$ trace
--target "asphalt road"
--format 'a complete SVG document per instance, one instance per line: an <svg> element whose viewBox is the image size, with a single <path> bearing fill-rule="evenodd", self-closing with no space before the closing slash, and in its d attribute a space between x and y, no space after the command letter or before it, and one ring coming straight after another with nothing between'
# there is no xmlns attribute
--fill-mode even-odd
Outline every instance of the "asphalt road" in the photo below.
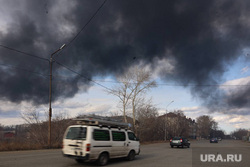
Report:
<svg viewBox="0 0 250 167"><path fill-rule="evenodd" d="M204 166L211 166L216 167L219 163L204 163L200 164L199 160L193 158L196 156L200 156L198 152L207 153L208 149L219 152L230 153L239 153L243 154L243 158L244 162L239 165L238 163L231 163L227 162L222 164L221 166L239 166L248 167L250 163L250 143L246 143L241 141L229 140L223 140L218 143L210 143L207 139L202 141L191 141L191 148L171 148L168 143L161 143L142 145L141 148L141 154L133 161L127 161L123 159L117 159L111 160L107 166L132 167L181 167ZM0 152L0 167L78 167L82 166L87 167L92 167L97 165L94 163L88 163L78 164L75 160L62 157L61 150L55 149L57 150L47 150L25 151Z"/></svg>

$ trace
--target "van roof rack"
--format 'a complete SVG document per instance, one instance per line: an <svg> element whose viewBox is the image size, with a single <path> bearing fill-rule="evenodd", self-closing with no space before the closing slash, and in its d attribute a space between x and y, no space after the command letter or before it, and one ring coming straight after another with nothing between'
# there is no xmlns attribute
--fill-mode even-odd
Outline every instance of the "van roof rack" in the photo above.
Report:
<svg viewBox="0 0 250 167"><path fill-rule="evenodd" d="M117 128L123 128L127 129L131 127L131 124L123 122L119 122L118 120L112 119L108 117L104 117L95 115L85 115L81 116L75 118L77 119L73 119L77 121L77 124L83 125L98 126L102 127Z"/></svg>

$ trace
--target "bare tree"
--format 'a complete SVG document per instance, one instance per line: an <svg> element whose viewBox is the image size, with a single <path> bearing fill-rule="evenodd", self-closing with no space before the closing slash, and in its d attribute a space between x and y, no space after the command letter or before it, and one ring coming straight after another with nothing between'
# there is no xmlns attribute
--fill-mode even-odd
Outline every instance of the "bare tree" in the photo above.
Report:
<svg viewBox="0 0 250 167"><path fill-rule="evenodd" d="M170 138L176 136L183 136L188 137L189 135L189 125L188 120L184 114L183 111L179 110L178 110L168 113L161 118L164 120L164 128L166 125L166 129L164 140L167 138Z"/></svg>
<svg viewBox="0 0 250 167"><path fill-rule="evenodd" d="M73 122L73 121L69 119L69 116L67 114L60 112L56 114L55 115L55 116L53 120L52 121L52 144L53 144L52 146L56 147L60 147L62 143L63 138L65 131L69 125L70 126Z"/></svg>
<svg viewBox="0 0 250 167"><path fill-rule="evenodd" d="M21 116L25 121L27 126L29 136L28 134L27 138L28 142L29 143L33 144L38 146L36 147L45 147L47 146L48 132L48 124L45 120L40 118L40 112L33 108L34 109L30 109L30 111L23 112ZM52 147L60 147L62 142L63 136L66 129L71 123L71 121L69 120L67 115L63 113L56 113L52 121L52 136L51 144L52 142Z"/></svg>
<svg viewBox="0 0 250 167"><path fill-rule="evenodd" d="M133 124L135 128L136 118L135 120L136 110L136 99L139 103L140 99L140 97L139 96L144 93L151 88L156 87L156 82L151 80L151 76L150 72L145 70L145 69L137 67L136 67L131 69L134 71L131 71L132 77L133 75L132 80L134 83L131 84L131 88L130 88L132 93L131 102L132 100L132 105L133 123Z"/></svg>
<svg viewBox="0 0 250 167"><path fill-rule="evenodd" d="M197 118L198 131L200 136L200 137L207 138L208 138L212 129L215 128L215 131L217 126L217 125L213 119L212 117L205 115L203 115Z"/></svg>
<svg viewBox="0 0 250 167"><path fill-rule="evenodd" d="M190 129L189 125L188 120L183 112L184 111L179 110L175 112L178 118L178 122L179 128L178 130L179 136L183 136L188 137L189 135L189 129Z"/></svg>
<svg viewBox="0 0 250 167"><path fill-rule="evenodd" d="M23 112L21 115L22 119L25 121L28 126L28 134L27 139L29 139L30 143L34 144L38 144L38 145L42 146L46 145L47 139L47 125L41 120L39 111L38 111L34 108L30 109L28 110L30 111Z"/></svg>
<svg viewBox="0 0 250 167"><path fill-rule="evenodd" d="M117 79L120 84L119 86L112 89L107 92L118 97L122 104L123 110L124 121L127 122L126 118L127 114L126 110L131 101L132 108L133 122L134 128L136 122L135 118L136 112L136 105L139 100L139 95L140 95L144 93L151 88L156 86L156 85L155 81L151 81L151 77L150 72L145 70L145 69L137 67L131 67L127 72L117 78Z"/></svg>
<svg viewBox="0 0 250 167"><path fill-rule="evenodd" d="M126 113L126 109L128 105L130 99L133 92L130 90L132 77L131 73L125 73L125 74L117 78L118 82L120 82L119 86L116 87L112 89L107 91L107 92L116 96L117 96L122 104L122 110L124 118L124 121L127 122Z"/></svg>
<svg viewBox="0 0 250 167"><path fill-rule="evenodd" d="M137 111L136 116L140 126L139 127L137 133L141 141L151 141L160 140L159 133L159 129L158 112L156 108L152 105L150 101L149 101L143 105L140 105L137 109L138 113ZM152 135L153 134L155 135Z"/></svg>
<svg viewBox="0 0 250 167"><path fill-rule="evenodd" d="M234 139L240 139L240 140L244 137L242 136L247 136L248 132L248 130L246 129L240 129L242 128L238 129L231 133L232 136L236 138Z"/></svg>

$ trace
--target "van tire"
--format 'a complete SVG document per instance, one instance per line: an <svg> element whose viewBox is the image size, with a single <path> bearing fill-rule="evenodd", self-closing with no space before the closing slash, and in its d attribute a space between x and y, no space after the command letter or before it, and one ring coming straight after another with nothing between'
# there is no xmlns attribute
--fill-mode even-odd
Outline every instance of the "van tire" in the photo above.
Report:
<svg viewBox="0 0 250 167"><path fill-rule="evenodd" d="M84 160L82 159L75 159L77 163L84 163Z"/></svg>
<svg viewBox="0 0 250 167"><path fill-rule="evenodd" d="M135 151L133 150L131 150L128 155L127 158L127 160L131 161L135 159Z"/></svg>
<svg viewBox="0 0 250 167"><path fill-rule="evenodd" d="M103 166L105 166L108 162L109 158L108 153L101 153L99 156L98 160L97 161L98 165Z"/></svg>

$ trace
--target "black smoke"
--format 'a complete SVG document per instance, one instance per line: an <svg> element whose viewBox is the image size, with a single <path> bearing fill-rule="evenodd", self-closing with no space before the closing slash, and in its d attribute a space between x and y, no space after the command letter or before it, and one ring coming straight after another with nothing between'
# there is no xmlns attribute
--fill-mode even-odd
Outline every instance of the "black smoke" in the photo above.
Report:
<svg viewBox="0 0 250 167"><path fill-rule="evenodd" d="M220 91L219 86L223 73L227 70L227 66L232 64L250 44L250 14L249 10L250 2L243 0L211 0L207 1L193 0L145 0L141 1L127 0L108 0L107 2L92 21L80 34L56 59L60 62L75 70L90 79L95 76L118 75L122 73L131 65L131 61L143 61L147 64L154 62L155 58L162 59L171 59L175 61L174 74L166 74L161 77L167 80L171 79L184 86L191 86L192 94L196 97L203 99L205 104L218 108L222 103L224 108L249 106L249 86L233 97L228 97ZM11 0L1 2L6 9L0 14L8 19L6 31L0 33L0 43L16 49L47 58L64 43L68 43L77 33L104 1L79 0L69 1L40 1L36 0L18 1ZM37 104L48 103L48 63L1 48L0 53L0 64L9 64L29 69L47 76L40 76L12 68L1 66L0 71L1 75L0 88L1 98L10 100L14 102L31 101ZM69 72L54 62L53 69L54 76L65 74L64 78L58 78L53 84L53 99L71 97L83 88L85 92L92 83L88 80Z"/></svg>

